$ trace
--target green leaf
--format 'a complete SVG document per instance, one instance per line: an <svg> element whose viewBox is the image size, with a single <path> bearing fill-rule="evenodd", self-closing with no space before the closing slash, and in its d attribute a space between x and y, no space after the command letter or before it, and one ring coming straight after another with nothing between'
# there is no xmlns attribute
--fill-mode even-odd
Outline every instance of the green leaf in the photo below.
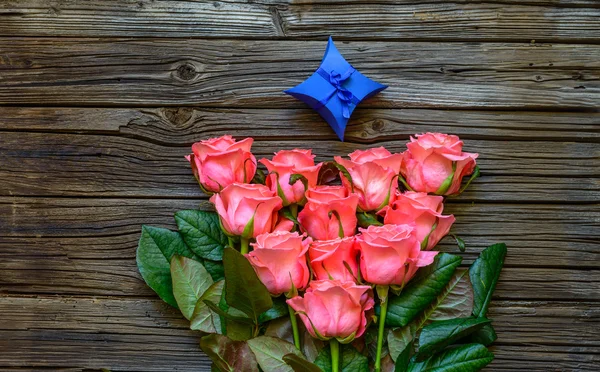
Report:
<svg viewBox="0 0 600 372"><path fill-rule="evenodd" d="M177 303L173 294L173 290L170 269L170 260L175 254L193 259L194 255L185 244L179 233L171 231L167 229L148 226L142 226L142 230L136 255L136 259L139 272L144 280L159 296L164 301L170 305L177 308Z"/></svg>
<svg viewBox="0 0 600 372"><path fill-rule="evenodd" d="M316 365L310 362L294 353L290 353L283 356L283 360L292 368L294 372L322 372L322 370Z"/></svg>
<svg viewBox="0 0 600 372"><path fill-rule="evenodd" d="M483 317L486 313L494 290L498 281L507 251L506 245L503 243L495 244L483 250L478 259L474 262L469 270L474 293L474 303L473 314L477 317Z"/></svg>
<svg viewBox="0 0 600 372"><path fill-rule="evenodd" d="M190 320L190 329L201 331L207 333L221 333L222 330L220 317L218 313L210 309L208 305L203 301L218 303L221 297L224 286L224 281L220 281L213 284L201 297L196 304L194 311Z"/></svg>
<svg viewBox="0 0 600 372"><path fill-rule="evenodd" d="M395 367L394 372L406 372L408 369L409 363L414 342L410 342L401 353L400 353L395 361Z"/></svg>
<svg viewBox="0 0 600 372"><path fill-rule="evenodd" d="M313 362L318 356L321 350L326 346L328 347L328 344L323 341L316 338L313 338L305 327L300 327L300 334L302 347L302 351L304 355L308 361Z"/></svg>
<svg viewBox="0 0 600 372"><path fill-rule="evenodd" d="M302 354L296 349L294 345L290 343L277 338L265 336L260 336L255 338L248 340L248 344L255 355L258 363L263 371L278 372L293 372L293 369L283 360L283 356L289 354L294 354L302 358Z"/></svg>
<svg viewBox="0 0 600 372"><path fill-rule="evenodd" d="M268 310L264 312L258 317L258 321L260 324L276 319L286 316L289 314L288 306L286 302L285 298L280 296L280 297L273 299L273 306Z"/></svg>
<svg viewBox="0 0 600 372"><path fill-rule="evenodd" d="M461 252L465 252L466 248L464 240L454 234L449 235L452 236L455 240L459 249Z"/></svg>
<svg viewBox="0 0 600 372"><path fill-rule="evenodd" d="M420 269L417 274L403 290L399 296L391 296L389 302L386 320L386 325L394 327L402 327L407 325L411 321L439 295L450 280L455 270L462 261L462 257L440 252L436 257L433 264Z"/></svg>
<svg viewBox="0 0 600 372"><path fill-rule="evenodd" d="M469 316L472 312L473 306L473 293L468 274L468 270L459 268L453 274L450 280L442 292L425 310L419 318L419 327L421 327L429 321L437 321Z"/></svg>
<svg viewBox="0 0 600 372"><path fill-rule="evenodd" d="M185 242L195 254L203 258L215 261L222 260L223 250L228 243L228 239L221 229L218 214L211 212L196 210L183 210L175 213L175 219L179 230Z"/></svg>
<svg viewBox="0 0 600 372"><path fill-rule="evenodd" d="M254 270L246 258L233 248L228 247L224 251L224 263L226 282L226 300L228 305L236 308L243 312L257 323L259 315L273 307L273 301L267 289L257 276Z"/></svg>
<svg viewBox="0 0 600 372"><path fill-rule="evenodd" d="M289 208L282 208L279 213L285 217L286 218L292 221L295 225L299 225L299 223L296 216L295 217Z"/></svg>
<svg viewBox="0 0 600 372"><path fill-rule="evenodd" d="M414 362L409 365L408 372L473 372L478 371L484 367L492 361L494 357L492 353L488 351L486 347L480 344L467 344L435 355L425 361L416 363Z"/></svg>
<svg viewBox="0 0 600 372"><path fill-rule="evenodd" d="M486 325L490 323L490 319L482 318L466 317L434 322L422 329L419 338L419 353L416 359L421 360L467 336L482 328Z"/></svg>
<svg viewBox="0 0 600 372"><path fill-rule="evenodd" d="M206 259L207 260L201 260L204 265L204 266L211 276L215 282L220 281L224 279L224 267L222 262L220 261L214 261Z"/></svg>
<svg viewBox="0 0 600 372"><path fill-rule="evenodd" d="M251 339L254 335L254 326L249 324L226 319L225 322L226 328L226 332L227 336L233 340L238 341L245 341Z"/></svg>
<svg viewBox="0 0 600 372"><path fill-rule="evenodd" d="M374 214L363 212L358 212L360 213L356 213L356 216L358 221L358 225L361 227L366 228L371 225L375 225L379 226L383 225L382 223L378 221L376 216Z"/></svg>
<svg viewBox="0 0 600 372"><path fill-rule="evenodd" d="M197 302L204 293L213 283L212 278L200 262L182 256L174 255L171 261L171 273L173 289L173 293L180 310L186 319L191 319Z"/></svg>
<svg viewBox="0 0 600 372"><path fill-rule="evenodd" d="M293 343L293 332L291 322L289 318L280 318L269 322L266 327L264 334L266 336L274 337Z"/></svg>
<svg viewBox="0 0 600 372"><path fill-rule="evenodd" d="M473 180L480 176L480 170L479 166L476 166L471 176L466 183L460 189L458 193L459 194L463 193Z"/></svg>
<svg viewBox="0 0 600 372"><path fill-rule="evenodd" d="M246 342L234 341L225 336L213 334L201 338L200 343L201 348L211 359L218 370L226 372L236 372L240 371L259 372L256 359Z"/></svg>
<svg viewBox="0 0 600 372"><path fill-rule="evenodd" d="M340 372L369 372L368 358L364 355L360 353L350 344L341 345L340 368ZM329 347L324 347L317 358L314 363L325 372L331 372L331 352Z"/></svg>
<svg viewBox="0 0 600 372"><path fill-rule="evenodd" d="M415 337L416 331L416 327L415 322L411 322L411 323L404 327L391 330L388 334L387 338L388 344L388 349L391 357L395 362L399 356L412 346L413 341ZM410 355L410 349L409 352Z"/></svg>
<svg viewBox="0 0 600 372"><path fill-rule="evenodd" d="M495 331L491 324L487 324L482 328L471 335L465 339L469 343L479 343L487 346L494 342L497 338Z"/></svg>
<svg viewBox="0 0 600 372"><path fill-rule="evenodd" d="M232 312L236 309L230 308L226 311L222 309L217 305L213 302L209 300L202 300L209 309L225 319L236 322L243 323L249 325L254 325L254 321L246 316L245 314L240 312L236 315L236 314Z"/></svg>

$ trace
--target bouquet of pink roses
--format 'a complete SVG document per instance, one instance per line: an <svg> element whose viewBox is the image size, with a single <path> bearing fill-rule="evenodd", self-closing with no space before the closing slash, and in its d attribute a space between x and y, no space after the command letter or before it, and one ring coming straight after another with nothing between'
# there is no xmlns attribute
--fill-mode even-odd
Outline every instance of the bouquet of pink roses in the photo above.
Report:
<svg viewBox="0 0 600 372"><path fill-rule="evenodd" d="M137 253L137 264L144 280L164 301L179 309L190 322L190 328L204 333L199 346L213 361L212 371L478 371L493 360L493 355L486 347L497 338L486 314L504 259L507 247L500 243L486 248L469 269L459 267L462 257L434 250L436 246L447 234L453 236L463 252L464 242L449 232L456 218L443 214L444 197L459 195L478 174L477 154L462 152L463 143L456 136L428 133L412 137L404 153L393 154L382 147L352 152L347 159L336 156L335 161L316 164L311 150L284 150L258 162L251 152L252 138L236 142L230 135L195 143L187 159L203 191L209 194L216 211L186 210L174 214L179 232L144 225ZM260 162L268 173L257 168Z"/></svg>

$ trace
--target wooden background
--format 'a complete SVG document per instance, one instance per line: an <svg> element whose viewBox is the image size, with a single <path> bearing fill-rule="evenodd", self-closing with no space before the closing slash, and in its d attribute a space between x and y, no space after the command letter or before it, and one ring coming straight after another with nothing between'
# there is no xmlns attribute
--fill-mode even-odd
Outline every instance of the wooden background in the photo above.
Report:
<svg viewBox="0 0 600 372"><path fill-rule="evenodd" d="M441 131L460 135L466 141L465 151L479 152L482 175L462 197L452 200L446 210L457 215L456 232L467 242L467 262L489 244L505 240L510 250L490 312L499 337L493 349L497 356L487 371L599 371L600 363L600 2L596 0L428 0L329 1L241 0L199 1L149 0L0 0L0 370L18 370L209 371L209 362L198 350L198 338L179 314L162 303L142 281L135 267L135 252L141 224L174 227L172 214L181 208L209 207L183 157L196 140L227 134L255 137L256 157L266 156L278 149L313 146L319 160L380 144L400 152L411 133ZM358 108L351 121L343 144L317 115L281 91L307 78L317 67L330 34L344 56L363 73L391 87ZM455 252L454 244L444 239L443 250Z"/></svg>

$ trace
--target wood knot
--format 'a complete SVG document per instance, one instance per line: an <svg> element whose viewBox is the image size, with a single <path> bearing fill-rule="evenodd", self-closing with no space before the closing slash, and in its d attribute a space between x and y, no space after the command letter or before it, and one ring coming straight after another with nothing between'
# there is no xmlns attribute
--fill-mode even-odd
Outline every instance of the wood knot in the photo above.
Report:
<svg viewBox="0 0 600 372"><path fill-rule="evenodd" d="M194 79L198 74L198 73L195 68L195 66L190 63L187 62L182 64L178 67L176 71L176 75L179 79L187 81Z"/></svg>
<svg viewBox="0 0 600 372"><path fill-rule="evenodd" d="M371 126L374 131L381 132L383 129L385 125L382 119L375 119L372 124Z"/></svg>
<svg viewBox="0 0 600 372"><path fill-rule="evenodd" d="M166 119L171 123L176 126L182 126L190 121L192 117L193 113L193 108L181 107L183 108L167 108L163 109L163 114Z"/></svg>

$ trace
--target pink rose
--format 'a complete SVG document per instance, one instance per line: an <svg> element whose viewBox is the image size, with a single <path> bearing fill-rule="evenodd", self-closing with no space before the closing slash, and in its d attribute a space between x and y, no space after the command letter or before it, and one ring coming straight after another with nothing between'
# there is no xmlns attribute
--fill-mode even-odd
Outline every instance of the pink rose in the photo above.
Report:
<svg viewBox="0 0 600 372"><path fill-rule="evenodd" d="M357 251L355 244L354 237L346 237L348 238L322 241L314 241L309 248L309 255L311 266L317 279L324 280L331 278L343 281L354 281L358 274ZM351 274L344 264L345 262L352 272Z"/></svg>
<svg viewBox="0 0 600 372"><path fill-rule="evenodd" d="M280 198L274 195L268 187L258 184L243 184L235 183L228 186L219 193L213 195L210 200L214 205L220 217L223 229L230 235L237 236L241 236L245 238L252 238L264 233L271 232L275 227L278 215L277 211L282 208L282 202Z"/></svg>
<svg viewBox="0 0 600 372"><path fill-rule="evenodd" d="M301 179L290 185L290 177L294 174L299 174L305 177L309 188L317 185L318 176L322 163L315 165L314 160L315 156L311 154L311 150L293 149L295 150L283 150L276 153L272 160L262 159L259 161L266 166L270 174L267 178L267 185L271 190L282 198L284 207L291 204L303 204L305 191L305 186Z"/></svg>
<svg viewBox="0 0 600 372"><path fill-rule="evenodd" d="M254 250L245 255L253 267L258 277L267 288L272 295L277 296L283 293L289 293L292 289L292 282L297 290L303 290L308 284L310 277L310 271L308 268L306 260L306 253L312 240L311 238L303 239L303 237L296 232L290 232L278 231L277 232L262 234L256 237L256 243L251 243Z"/></svg>
<svg viewBox="0 0 600 372"><path fill-rule="evenodd" d="M362 164L370 162L377 164L385 168L391 168L397 175L400 171L403 154L391 154L388 150L383 147L378 147L365 150L357 150L350 154L349 153L350 160L358 164Z"/></svg>
<svg viewBox="0 0 600 372"><path fill-rule="evenodd" d="M370 286L358 285L352 282L343 282L336 280L320 280L311 282L303 297L298 296L288 300L287 303L297 312L304 323L309 333L315 338L326 339L336 338L343 343L348 343L358 337L362 336L367 327L373 312L374 300Z"/></svg>
<svg viewBox="0 0 600 372"><path fill-rule="evenodd" d="M401 172L407 183L414 191L432 193L440 195L458 194L463 177L472 173L475 167L478 154L462 152L463 143L457 136L437 133L427 133L415 137L411 137L411 142L407 144L408 150L403 153Z"/></svg>
<svg viewBox="0 0 600 372"><path fill-rule="evenodd" d="M442 215L443 207L443 197L414 192L406 192L404 193L398 193L394 202L380 211L379 214L384 216L384 223L398 225L407 224L415 226L414 234L422 244L422 248L426 250L430 250L436 246L441 239L449 233L451 227L455 220L454 215Z"/></svg>
<svg viewBox="0 0 600 372"><path fill-rule="evenodd" d="M394 285L402 287L413 277L419 267L427 266L432 263L435 256L438 252L426 251L421 251L420 243L413 232L413 227L408 225L388 225L378 226L372 225L365 229L359 229L362 233L356 237L360 252L360 267L362 276L365 281L378 285Z"/></svg>
<svg viewBox="0 0 600 372"><path fill-rule="evenodd" d="M192 149L193 153L186 158L191 164L194 175L203 189L208 192L218 192L233 183L247 183L251 181L255 174L257 166L256 160L250 151L254 139L250 138L237 142L230 136L229 135L217 138L213 138L192 144Z"/></svg>
<svg viewBox="0 0 600 372"><path fill-rule="evenodd" d="M358 150L349 155L351 160L347 160L338 156L334 157L335 162L345 167L349 174L351 181L341 174L342 183L349 191L358 195L359 199L358 205L362 211L378 211L390 202L398 188L397 180L397 176L400 170L402 154L392 154L382 147L362 151Z"/></svg>
<svg viewBox="0 0 600 372"><path fill-rule="evenodd" d="M302 230L314 239L323 240L335 239L341 236L353 236L357 225L356 211L358 202L358 197L354 194L349 194L345 188L340 186L319 186L307 190L306 195L308 201L302 210L298 215L298 221Z"/></svg>

